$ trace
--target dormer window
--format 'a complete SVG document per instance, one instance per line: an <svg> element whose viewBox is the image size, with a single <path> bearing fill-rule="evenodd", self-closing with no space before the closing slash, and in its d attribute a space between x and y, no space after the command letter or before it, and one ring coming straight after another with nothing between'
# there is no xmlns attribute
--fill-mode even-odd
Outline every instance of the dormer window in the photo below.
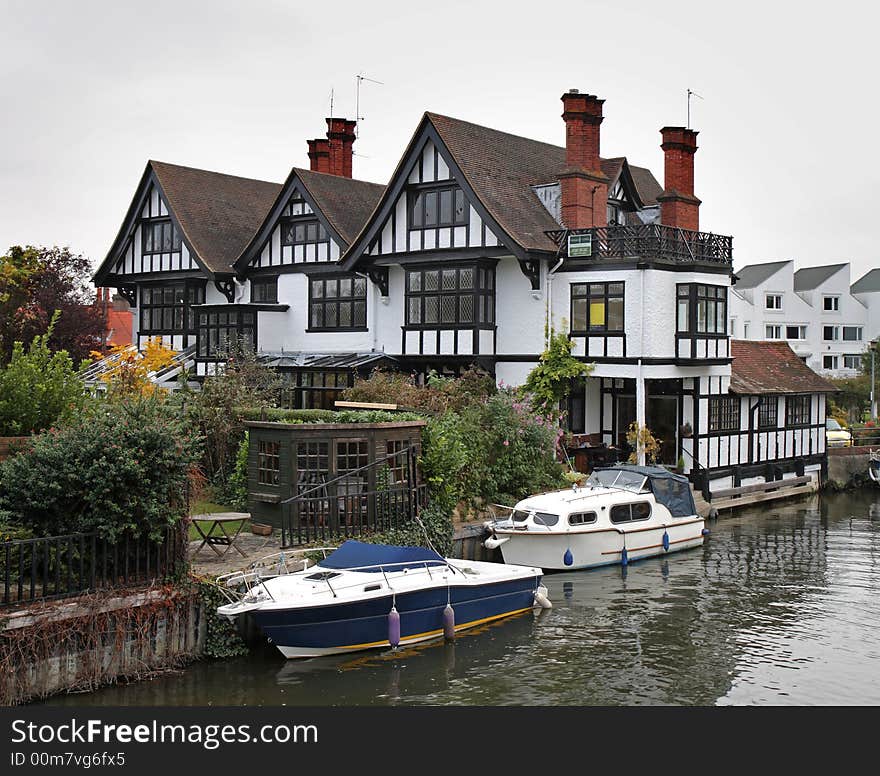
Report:
<svg viewBox="0 0 880 776"><path fill-rule="evenodd" d="M443 187L432 186L428 188L421 188L410 192L409 201L410 225L412 229L447 227L466 225L469 220L469 209L466 203L464 193L459 186L441 186Z"/></svg>
<svg viewBox="0 0 880 776"><path fill-rule="evenodd" d="M170 219L146 221L142 226L142 252L146 255L181 251L181 235Z"/></svg>
<svg viewBox="0 0 880 776"><path fill-rule="evenodd" d="M291 246L312 244L329 241L329 237L325 228L316 217L312 217L290 219L282 223L282 245Z"/></svg>
<svg viewBox="0 0 880 776"><path fill-rule="evenodd" d="M627 196L626 192L620 179L619 178L608 195L607 209L606 211L607 223L609 226L626 225L626 213L634 210Z"/></svg>

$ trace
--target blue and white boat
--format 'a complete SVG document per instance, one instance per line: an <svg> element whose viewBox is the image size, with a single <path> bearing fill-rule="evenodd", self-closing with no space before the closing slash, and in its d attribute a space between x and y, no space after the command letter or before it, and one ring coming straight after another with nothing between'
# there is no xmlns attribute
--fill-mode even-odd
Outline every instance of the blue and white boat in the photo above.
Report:
<svg viewBox="0 0 880 776"><path fill-rule="evenodd" d="M304 658L409 645L447 636L498 619L528 611L535 606L549 606L545 588L541 587L542 569L448 558L426 548L367 544L350 540L328 554L314 565L288 573L289 555L274 556L261 566L219 578L231 595L229 603L218 608L218 613L233 621L248 615L286 658Z"/></svg>

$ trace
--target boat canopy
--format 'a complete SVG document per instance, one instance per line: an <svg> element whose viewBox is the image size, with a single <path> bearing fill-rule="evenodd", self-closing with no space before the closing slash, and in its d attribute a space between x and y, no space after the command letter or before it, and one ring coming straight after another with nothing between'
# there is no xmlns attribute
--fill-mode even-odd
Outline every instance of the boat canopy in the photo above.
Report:
<svg viewBox="0 0 880 776"><path fill-rule="evenodd" d="M407 568L424 567L426 563L430 565L446 565L445 559L433 550L419 547L373 544L364 543L353 540L349 540L317 564L323 568L338 569L352 569L356 568L360 571L372 572L389 571L397 571Z"/></svg>
<svg viewBox="0 0 880 776"><path fill-rule="evenodd" d="M661 467L651 466L640 466L632 464L619 464L613 467L605 467L596 470L605 471L624 470L647 477L656 500L667 508L673 517L682 517L696 514L696 507L688 478Z"/></svg>

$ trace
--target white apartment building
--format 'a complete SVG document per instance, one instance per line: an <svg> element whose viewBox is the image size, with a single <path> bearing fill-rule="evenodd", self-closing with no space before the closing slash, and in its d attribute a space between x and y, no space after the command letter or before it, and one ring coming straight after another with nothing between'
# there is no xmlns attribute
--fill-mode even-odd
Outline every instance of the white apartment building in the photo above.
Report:
<svg viewBox="0 0 880 776"><path fill-rule="evenodd" d="M863 353L871 340L880 335L880 270L872 270L854 284L850 284L850 265L846 263L803 268L796 271L792 260L749 265L735 272L736 281L730 296L730 328L732 336L747 340L786 341L803 361L815 371L828 377L851 377L859 372Z"/></svg>

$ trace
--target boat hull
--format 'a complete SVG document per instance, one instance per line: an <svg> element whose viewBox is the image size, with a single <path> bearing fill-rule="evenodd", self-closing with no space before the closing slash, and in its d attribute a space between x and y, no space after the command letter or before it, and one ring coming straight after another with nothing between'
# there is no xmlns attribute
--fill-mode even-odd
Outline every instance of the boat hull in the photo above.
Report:
<svg viewBox="0 0 880 776"><path fill-rule="evenodd" d="M495 530L496 537L503 540L500 548L505 564L539 566L545 571L572 571L623 563L623 548L626 547L626 561L630 562L698 547L703 544L704 520L692 519L664 526L638 528L621 533L613 529L595 529L590 531L570 532L509 531ZM668 535L668 548L664 547L663 533ZM572 563L565 564L567 553Z"/></svg>
<svg viewBox="0 0 880 776"><path fill-rule="evenodd" d="M305 608L255 610L250 613L255 623L286 658L305 658L392 647L389 638L389 614L393 604L400 616L400 645L411 645L443 636L443 613L448 602L453 606L456 632L529 610L533 607L535 592L541 576L527 576L518 579L479 585L444 586L386 595L360 601L352 601Z"/></svg>

